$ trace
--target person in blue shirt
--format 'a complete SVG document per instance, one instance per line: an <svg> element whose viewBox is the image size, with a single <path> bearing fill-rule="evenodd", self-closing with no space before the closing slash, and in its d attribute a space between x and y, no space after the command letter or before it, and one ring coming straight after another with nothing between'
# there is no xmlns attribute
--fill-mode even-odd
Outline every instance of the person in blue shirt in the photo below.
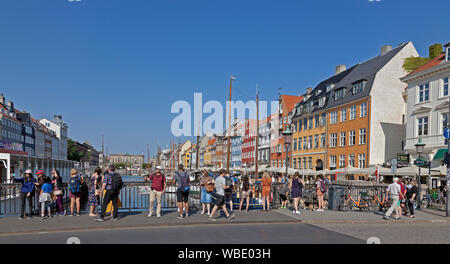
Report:
<svg viewBox="0 0 450 264"><path fill-rule="evenodd" d="M23 219L25 216L25 212L26 202L28 202L28 213L27 218L31 218L32 214L32 198L34 195L35 181L33 177L32 172L31 170L26 170L25 173L25 177L23 178L16 178L12 177L14 182L18 182L22 184L20 191L21 210L20 211L19 219Z"/></svg>
<svg viewBox="0 0 450 264"><path fill-rule="evenodd" d="M46 208L48 211L48 217L51 217L50 205L52 201L52 197L51 196L53 189L50 178L46 176L44 178L44 183L41 188L40 192L39 201L41 204L41 217L44 218L48 218L45 214Z"/></svg>

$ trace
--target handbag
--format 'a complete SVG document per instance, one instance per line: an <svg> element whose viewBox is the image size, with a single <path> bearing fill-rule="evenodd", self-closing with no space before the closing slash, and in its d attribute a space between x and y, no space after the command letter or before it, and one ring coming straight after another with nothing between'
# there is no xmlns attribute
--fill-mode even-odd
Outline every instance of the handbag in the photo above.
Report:
<svg viewBox="0 0 450 264"><path fill-rule="evenodd" d="M214 185L212 184L207 184L206 189L207 192L210 193L214 192Z"/></svg>

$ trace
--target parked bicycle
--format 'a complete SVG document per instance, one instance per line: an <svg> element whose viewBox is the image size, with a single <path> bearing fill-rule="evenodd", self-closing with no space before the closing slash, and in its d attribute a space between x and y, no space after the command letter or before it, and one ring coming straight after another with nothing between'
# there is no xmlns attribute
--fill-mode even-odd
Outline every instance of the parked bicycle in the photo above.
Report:
<svg viewBox="0 0 450 264"><path fill-rule="evenodd" d="M353 197L352 196L350 192L350 188L347 188L344 195L342 202L341 208L345 211L352 211L354 207L358 208L360 210L371 210L372 206L371 205L371 201L367 191L360 191L358 199Z"/></svg>

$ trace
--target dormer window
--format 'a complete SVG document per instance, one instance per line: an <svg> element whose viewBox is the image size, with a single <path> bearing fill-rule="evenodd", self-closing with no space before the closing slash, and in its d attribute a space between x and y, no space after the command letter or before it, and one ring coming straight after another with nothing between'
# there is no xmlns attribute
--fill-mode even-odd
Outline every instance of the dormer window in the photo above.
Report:
<svg viewBox="0 0 450 264"><path fill-rule="evenodd" d="M328 84L326 87L326 92L330 92L335 86L335 84Z"/></svg>
<svg viewBox="0 0 450 264"><path fill-rule="evenodd" d="M316 96L320 94L321 92L321 90L317 90L315 94L316 94Z"/></svg>
<svg viewBox="0 0 450 264"><path fill-rule="evenodd" d="M326 98L324 97L323 97L319 99L319 107L323 107L325 103Z"/></svg>
<svg viewBox="0 0 450 264"><path fill-rule="evenodd" d="M352 89L352 94L354 95L359 93L363 91L364 90L366 81L362 80L364 81L359 81L353 84Z"/></svg>
<svg viewBox="0 0 450 264"><path fill-rule="evenodd" d="M335 100L336 101L340 100L340 99L344 98L345 94L345 88L340 88L336 90L334 94Z"/></svg>

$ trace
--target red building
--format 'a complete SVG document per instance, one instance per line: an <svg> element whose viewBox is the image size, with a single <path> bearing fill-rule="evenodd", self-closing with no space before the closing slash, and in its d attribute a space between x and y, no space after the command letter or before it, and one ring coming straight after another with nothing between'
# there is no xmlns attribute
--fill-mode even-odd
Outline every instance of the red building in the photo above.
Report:
<svg viewBox="0 0 450 264"><path fill-rule="evenodd" d="M252 167L255 163L255 154L256 132L256 121L251 119L245 121L245 131L244 136L242 142L242 157L241 155L242 165L246 164L245 165L248 167Z"/></svg>

